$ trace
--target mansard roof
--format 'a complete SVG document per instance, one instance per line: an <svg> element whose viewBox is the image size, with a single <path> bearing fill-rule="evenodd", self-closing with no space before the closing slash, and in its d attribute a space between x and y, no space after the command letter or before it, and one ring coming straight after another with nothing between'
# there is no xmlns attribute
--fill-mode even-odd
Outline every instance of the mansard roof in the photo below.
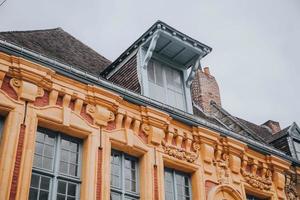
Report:
<svg viewBox="0 0 300 200"><path fill-rule="evenodd" d="M28 31L20 31L0 32L0 39L19 46L26 48L53 59L68 65L72 66L90 73L95 75L99 75L111 62L103 56L98 53L71 35L60 28L55 28L53 29L38 30Z"/></svg>

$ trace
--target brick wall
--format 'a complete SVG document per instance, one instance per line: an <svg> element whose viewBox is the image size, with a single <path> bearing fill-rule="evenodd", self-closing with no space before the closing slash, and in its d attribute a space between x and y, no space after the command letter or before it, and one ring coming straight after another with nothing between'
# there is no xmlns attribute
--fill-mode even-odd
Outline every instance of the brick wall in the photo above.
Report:
<svg viewBox="0 0 300 200"><path fill-rule="evenodd" d="M210 113L211 111L210 106L210 102L213 101L217 104L221 106L221 101L219 89L216 79L212 75L211 76L208 68L204 68L203 72L200 68L196 73L194 80L193 80L191 88L192 98L194 102L195 103L202 108L205 113Z"/></svg>
<svg viewBox="0 0 300 200"><path fill-rule="evenodd" d="M116 72L109 78L110 81L116 84L138 93L141 93L141 89L138 78L137 69L137 59L135 54L131 59L130 59Z"/></svg>

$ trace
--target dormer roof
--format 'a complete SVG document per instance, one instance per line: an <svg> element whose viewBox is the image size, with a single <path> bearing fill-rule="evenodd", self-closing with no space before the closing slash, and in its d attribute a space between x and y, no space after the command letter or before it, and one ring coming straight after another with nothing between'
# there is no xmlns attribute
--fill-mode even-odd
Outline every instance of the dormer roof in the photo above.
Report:
<svg viewBox="0 0 300 200"><path fill-rule="evenodd" d="M160 54L159 55L165 58L173 61L187 68L191 67L191 64L199 57L203 58L212 51L212 48L188 36L172 27L161 21L157 21L137 40L126 50L110 65L100 74L105 77L121 63L129 56L140 47L148 49L151 44L153 37L158 36L155 47L151 50L156 54Z"/></svg>

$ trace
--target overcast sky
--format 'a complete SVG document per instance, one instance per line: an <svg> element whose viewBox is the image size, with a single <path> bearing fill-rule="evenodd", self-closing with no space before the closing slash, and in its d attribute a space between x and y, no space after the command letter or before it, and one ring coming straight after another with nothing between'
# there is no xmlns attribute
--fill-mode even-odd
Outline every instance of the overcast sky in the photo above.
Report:
<svg viewBox="0 0 300 200"><path fill-rule="evenodd" d="M88 45L112 61L116 58L158 19L163 21L184 33L212 47L213 51L204 59L202 65L210 67L210 71L216 78L220 88L223 107L232 114L259 124L271 119L280 122L283 128L295 121L300 125L300 10L300 0L236 0L216 1L212 0L180 1L171 0L167 1L159 0L144 1L140 0L110 0L106 1L96 0L28 0L24 1L8 0L0 8L0 31L43 29L60 27Z"/></svg>

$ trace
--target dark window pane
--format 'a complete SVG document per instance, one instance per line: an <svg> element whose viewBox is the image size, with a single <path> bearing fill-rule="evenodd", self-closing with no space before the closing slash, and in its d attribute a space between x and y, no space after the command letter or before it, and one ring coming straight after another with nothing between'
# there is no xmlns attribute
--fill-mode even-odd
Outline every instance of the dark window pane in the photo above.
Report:
<svg viewBox="0 0 300 200"><path fill-rule="evenodd" d="M57 200L65 200L65 195L58 194L57 196Z"/></svg>
<svg viewBox="0 0 300 200"><path fill-rule="evenodd" d="M68 195L73 196L77 195L76 194L76 184L70 183L68 185Z"/></svg>
<svg viewBox="0 0 300 200"><path fill-rule="evenodd" d="M49 192L50 184L50 178L46 177L41 177L41 183L40 188L46 190L48 190Z"/></svg>
<svg viewBox="0 0 300 200"><path fill-rule="evenodd" d="M66 182L60 181L58 181L58 188L57 189L58 193L62 194L66 194Z"/></svg>
<svg viewBox="0 0 300 200"><path fill-rule="evenodd" d="M68 197L67 200L75 200L75 197Z"/></svg>
<svg viewBox="0 0 300 200"><path fill-rule="evenodd" d="M44 191L40 191L39 200L48 200L48 192Z"/></svg>
<svg viewBox="0 0 300 200"><path fill-rule="evenodd" d="M40 177L38 175L32 174L31 181L31 187L39 188L37 187L39 187L39 183Z"/></svg>
<svg viewBox="0 0 300 200"><path fill-rule="evenodd" d="M30 191L29 196L29 200L37 200L38 192L38 190L36 189L31 188Z"/></svg>

